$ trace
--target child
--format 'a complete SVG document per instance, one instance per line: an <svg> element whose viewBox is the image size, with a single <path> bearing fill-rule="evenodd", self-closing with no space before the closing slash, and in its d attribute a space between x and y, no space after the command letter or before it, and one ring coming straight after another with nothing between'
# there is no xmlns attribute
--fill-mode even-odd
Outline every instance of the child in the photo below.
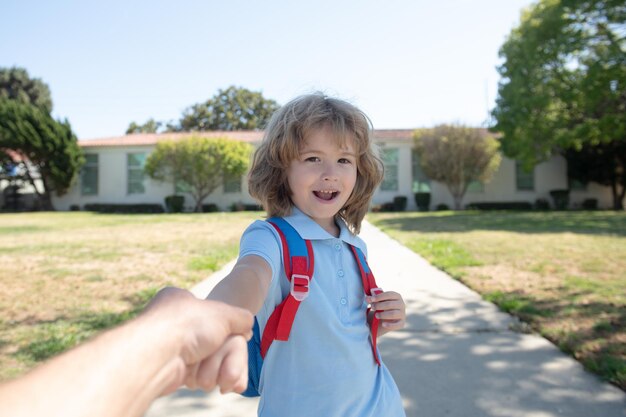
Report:
<svg viewBox="0 0 626 417"><path fill-rule="evenodd" d="M375 189L382 180L382 165L372 149L369 118L351 104L318 93L296 98L277 111L269 122L263 141L255 154L249 176L249 193L262 203L269 217L283 217L303 238L311 241L314 255L314 273L309 285L309 296L301 302L287 341L273 341L264 359L259 386L260 397L258 416L359 416L404 416L400 394L389 371L372 349L369 324L374 314L380 319L378 335L404 327L406 315L403 298L395 292L383 292L373 298L365 295L358 265L349 245L357 246L366 254L366 245L357 235ZM246 308L256 315L262 333L270 315L290 292L290 284L284 273L281 239L277 231L267 221L256 221L245 232L241 239L240 256L231 273L217 285L208 297ZM373 310L367 318L367 305L371 302Z"/></svg>

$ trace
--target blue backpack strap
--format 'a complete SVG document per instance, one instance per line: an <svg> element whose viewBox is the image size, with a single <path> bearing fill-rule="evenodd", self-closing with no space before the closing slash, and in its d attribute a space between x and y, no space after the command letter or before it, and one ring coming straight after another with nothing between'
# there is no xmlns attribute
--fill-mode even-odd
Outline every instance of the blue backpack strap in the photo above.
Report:
<svg viewBox="0 0 626 417"><path fill-rule="evenodd" d="M260 348L261 339L259 327L257 319L255 318L253 328L253 337L247 342L248 346L248 385L246 389L242 394L243 396L250 397L255 397L260 395L258 391L261 371L263 362L263 358L261 357Z"/></svg>

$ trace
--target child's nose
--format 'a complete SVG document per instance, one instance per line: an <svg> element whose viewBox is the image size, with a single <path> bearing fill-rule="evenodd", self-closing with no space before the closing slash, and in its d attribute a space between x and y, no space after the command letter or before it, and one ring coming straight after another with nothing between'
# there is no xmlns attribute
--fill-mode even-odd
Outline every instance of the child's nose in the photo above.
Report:
<svg viewBox="0 0 626 417"><path fill-rule="evenodd" d="M324 170L322 175L324 180L327 181L336 181L338 178L337 170L335 166L332 164L327 164L324 166Z"/></svg>

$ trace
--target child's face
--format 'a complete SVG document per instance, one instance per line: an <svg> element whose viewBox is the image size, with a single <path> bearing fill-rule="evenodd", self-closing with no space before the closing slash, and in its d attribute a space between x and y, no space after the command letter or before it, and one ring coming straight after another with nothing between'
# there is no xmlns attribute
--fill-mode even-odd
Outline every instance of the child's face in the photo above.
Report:
<svg viewBox="0 0 626 417"><path fill-rule="evenodd" d="M300 157L292 161L287 171L288 184L292 192L291 198L296 207L312 218L323 227L334 227L334 217L345 204L353 191L357 176L357 159L352 139L347 141L342 149L328 128L323 128L315 131L307 137L306 143L300 150Z"/></svg>

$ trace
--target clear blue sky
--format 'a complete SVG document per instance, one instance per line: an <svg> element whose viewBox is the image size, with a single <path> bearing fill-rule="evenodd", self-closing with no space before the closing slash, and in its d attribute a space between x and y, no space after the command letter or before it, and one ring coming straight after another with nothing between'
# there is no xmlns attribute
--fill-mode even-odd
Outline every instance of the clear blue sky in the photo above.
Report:
<svg viewBox="0 0 626 417"><path fill-rule="evenodd" d="M68 1L3 0L0 5L0 67L20 66L27 69L31 77L40 78L51 87L55 117L68 119L80 139L122 135L131 121L142 123L151 117L163 121L178 120L185 108L212 97L219 89L234 85L258 91L282 104L300 94L317 90L349 100L364 110L371 118L375 128L406 128L427 127L444 122L460 122L479 126L487 119L487 107L493 107L497 89L498 50L512 28L519 23L521 9L531 4L531 0L398 0L246 1L240 0L118 1Z"/></svg>

